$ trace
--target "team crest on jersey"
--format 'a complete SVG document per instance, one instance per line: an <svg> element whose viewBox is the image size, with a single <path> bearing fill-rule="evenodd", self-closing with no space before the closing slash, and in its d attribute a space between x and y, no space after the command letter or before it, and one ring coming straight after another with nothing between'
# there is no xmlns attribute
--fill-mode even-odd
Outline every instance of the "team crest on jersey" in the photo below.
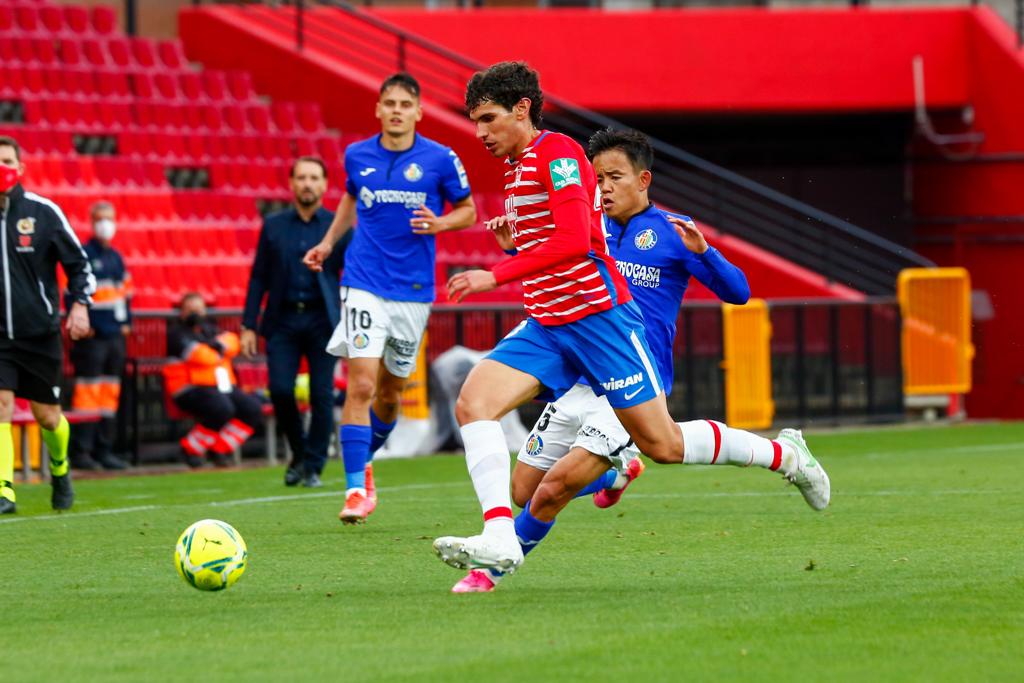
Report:
<svg viewBox="0 0 1024 683"><path fill-rule="evenodd" d="M16 227L19 234L24 235L32 235L35 231L35 218L29 217L28 218L24 218L17 221Z"/></svg>
<svg viewBox="0 0 1024 683"><path fill-rule="evenodd" d="M641 250L648 250L654 247L657 242L657 233L652 229L649 228L642 231L635 236L634 243L636 247Z"/></svg>
<svg viewBox="0 0 1024 683"><path fill-rule="evenodd" d="M413 182L420 180L423 176L423 170L417 163L410 163L405 169L403 173L406 180Z"/></svg>
<svg viewBox="0 0 1024 683"><path fill-rule="evenodd" d="M538 434L531 434L525 446L525 449L528 454L532 456L536 456L540 454L543 449L543 440Z"/></svg>
<svg viewBox="0 0 1024 683"><path fill-rule="evenodd" d="M357 349L361 350L366 348L369 343L369 338L367 334L360 332L353 337L353 346Z"/></svg>
<svg viewBox="0 0 1024 683"><path fill-rule="evenodd" d="M19 246L22 248L27 248L31 247L32 243L32 239L33 239L31 235L19 235Z"/></svg>
<svg viewBox="0 0 1024 683"><path fill-rule="evenodd" d="M549 167L554 190L558 191L570 185L582 185L578 163L574 158L562 158L550 162Z"/></svg>

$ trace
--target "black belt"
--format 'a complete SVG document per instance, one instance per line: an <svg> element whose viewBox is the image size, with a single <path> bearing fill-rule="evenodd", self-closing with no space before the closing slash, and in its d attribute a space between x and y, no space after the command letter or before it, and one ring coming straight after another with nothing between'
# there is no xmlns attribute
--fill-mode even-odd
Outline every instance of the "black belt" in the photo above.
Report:
<svg viewBox="0 0 1024 683"><path fill-rule="evenodd" d="M325 302L321 299L315 299L317 300L305 301L286 301L283 305L283 309L288 312L296 312L300 313L304 312L325 310Z"/></svg>

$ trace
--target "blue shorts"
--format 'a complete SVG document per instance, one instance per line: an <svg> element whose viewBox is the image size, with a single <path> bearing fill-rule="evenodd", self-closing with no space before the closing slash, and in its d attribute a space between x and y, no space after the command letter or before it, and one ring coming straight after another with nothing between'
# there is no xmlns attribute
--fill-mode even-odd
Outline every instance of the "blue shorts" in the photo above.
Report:
<svg viewBox="0 0 1024 683"><path fill-rule="evenodd" d="M503 338L487 357L535 377L547 389L537 398L550 401L556 400L583 379L598 395L605 395L613 408L627 408L647 401L662 393L662 388L644 334L642 316L634 303L630 302L565 325L546 327L530 318Z"/></svg>

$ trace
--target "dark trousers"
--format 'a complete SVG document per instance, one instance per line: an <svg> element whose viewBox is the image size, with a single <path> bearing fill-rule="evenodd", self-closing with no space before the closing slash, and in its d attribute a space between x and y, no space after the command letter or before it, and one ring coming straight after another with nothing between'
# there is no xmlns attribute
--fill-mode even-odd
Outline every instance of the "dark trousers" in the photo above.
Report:
<svg viewBox="0 0 1024 683"><path fill-rule="evenodd" d="M333 378L336 358L324 350L333 331L329 318L323 310L300 312L283 313L277 327L266 343L270 393L278 423L285 434L296 462L302 461L306 471L321 473L326 463L328 447L333 429ZM311 420L308 435L304 430L295 398L295 384L301 357L307 358L309 368Z"/></svg>
<svg viewBox="0 0 1024 683"><path fill-rule="evenodd" d="M215 387L193 386L176 395L174 401L178 408L192 416L200 425L218 433L231 419L237 419L246 424L254 430L258 428L262 419L262 411L260 401L253 396L242 391L236 387L229 393L222 393Z"/></svg>
<svg viewBox="0 0 1024 683"><path fill-rule="evenodd" d="M124 336L119 335L105 338L94 337L75 342L70 349L70 358L74 368L76 386L71 405L76 409L99 410L102 416L99 422L85 422L74 425L71 432L70 453L73 458L80 454L101 457L111 454L116 431L116 420L118 411L121 380L125 364L126 346Z"/></svg>

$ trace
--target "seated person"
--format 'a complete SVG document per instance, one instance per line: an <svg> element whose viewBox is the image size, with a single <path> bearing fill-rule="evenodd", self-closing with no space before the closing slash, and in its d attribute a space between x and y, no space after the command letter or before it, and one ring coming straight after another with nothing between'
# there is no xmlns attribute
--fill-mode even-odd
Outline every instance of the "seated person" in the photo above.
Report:
<svg viewBox="0 0 1024 683"><path fill-rule="evenodd" d="M201 467L208 452L211 460L218 467L230 466L232 452L241 446L254 432L262 418L261 401L239 389L231 361L240 352L239 336L231 332L219 332L215 322L207 317L205 302L200 294L191 292L184 295L179 306L179 321L173 324L168 333L168 354L171 358L163 371L166 391L180 410L189 414L196 420L196 424L180 442L186 463L191 467Z"/></svg>

